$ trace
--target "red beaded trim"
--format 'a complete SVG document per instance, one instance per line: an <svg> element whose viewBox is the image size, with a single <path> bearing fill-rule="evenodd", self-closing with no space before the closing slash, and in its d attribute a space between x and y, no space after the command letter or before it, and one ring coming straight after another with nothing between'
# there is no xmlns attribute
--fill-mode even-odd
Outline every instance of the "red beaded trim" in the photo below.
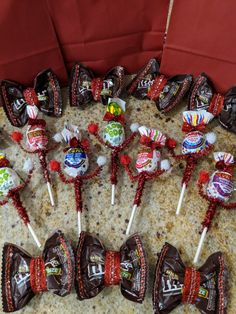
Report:
<svg viewBox="0 0 236 314"><path fill-rule="evenodd" d="M164 75L159 75L161 76L156 77L154 81L147 94L147 97L150 99L155 101L159 96L160 94L167 82L167 80Z"/></svg>
<svg viewBox="0 0 236 314"><path fill-rule="evenodd" d="M214 116L218 116L220 113L223 107L224 101L224 96L218 93L216 94L214 94L209 106L208 111L214 115Z"/></svg>
<svg viewBox="0 0 236 314"><path fill-rule="evenodd" d="M185 303L191 304L195 304L196 300L198 296L200 285L201 275L200 277L200 272L198 271L194 268L188 267L190 268L186 268L185 273L184 281L184 285L182 295L182 302Z"/></svg>
<svg viewBox="0 0 236 314"><path fill-rule="evenodd" d="M94 78L96 79L92 79L91 84L91 88L94 100L96 101L100 101L101 98L100 97L103 86L103 79L101 78Z"/></svg>
<svg viewBox="0 0 236 314"><path fill-rule="evenodd" d="M44 291L47 291L47 285L46 278L45 265L44 261L42 257L34 257L36 258L32 258L30 262L30 284L33 292L36 294L40 293Z"/></svg>
<svg viewBox="0 0 236 314"><path fill-rule="evenodd" d="M120 252L110 251L106 251L105 262L104 278L104 282L106 286L119 284L121 278L120 275Z"/></svg>
<svg viewBox="0 0 236 314"><path fill-rule="evenodd" d="M34 106L35 105L37 106L39 102L37 95L34 89L35 88L27 88L23 91L23 95L27 104L30 105Z"/></svg>
<svg viewBox="0 0 236 314"><path fill-rule="evenodd" d="M71 258L71 254L68 248L68 246L64 238L65 237L60 236L59 241L60 239L60 243L64 250L67 258L68 275L67 282L66 280L68 288L67 291L70 292L72 287L73 279L73 264Z"/></svg>
<svg viewBox="0 0 236 314"><path fill-rule="evenodd" d="M200 77L199 77L197 82L195 84L191 94L189 108L190 106L190 110L194 110L194 106L195 106L194 102L195 102L196 93L199 87L205 79L206 78L202 76Z"/></svg>
<svg viewBox="0 0 236 314"><path fill-rule="evenodd" d="M225 269L224 260L222 256L219 256L220 271L219 272L218 288L219 294L219 304L218 302L219 312L217 313L221 314L224 314L225 312L225 294L224 277L224 271Z"/></svg>
<svg viewBox="0 0 236 314"><path fill-rule="evenodd" d="M142 243L139 236L137 235L135 235L135 240L137 245L138 253L138 254L140 258L140 284L139 299L143 300L145 295L147 283L147 266L146 259Z"/></svg>
<svg viewBox="0 0 236 314"><path fill-rule="evenodd" d="M18 123L16 118L13 112L12 108L9 104L8 98L7 95L6 88L5 86L1 86L3 98L4 98L5 105L3 105L4 110L7 116L10 121L14 126L18 126Z"/></svg>
<svg viewBox="0 0 236 314"><path fill-rule="evenodd" d="M53 93L54 101L53 99L54 107L54 112L55 116L60 116L61 114L61 108L59 108L59 93L60 87L57 80L56 80L54 75L51 72L49 75L49 79Z"/></svg>
<svg viewBox="0 0 236 314"><path fill-rule="evenodd" d="M76 106L77 100L77 87L79 75L80 65L76 64L75 67L72 83L72 92L71 99L72 97L72 102L71 106Z"/></svg>
<svg viewBox="0 0 236 314"><path fill-rule="evenodd" d="M3 271L4 271L2 274L2 281L3 283L2 290L4 289L5 294L7 303L3 303L4 311L8 312L12 312L16 310L15 309L12 296L11 285L11 258L13 253L13 249L11 245L7 245L7 249L6 254L3 250L3 259L5 254L5 263L2 263ZM5 305L8 308L6 309L5 310Z"/></svg>

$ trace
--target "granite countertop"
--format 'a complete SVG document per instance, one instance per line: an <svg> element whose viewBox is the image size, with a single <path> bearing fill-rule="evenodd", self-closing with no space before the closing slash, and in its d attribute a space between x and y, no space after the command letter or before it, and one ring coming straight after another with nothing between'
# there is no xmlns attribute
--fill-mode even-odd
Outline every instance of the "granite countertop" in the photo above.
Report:
<svg viewBox="0 0 236 314"><path fill-rule="evenodd" d="M42 314L53 313L117 313L121 314L144 313L152 313L152 301L151 297L154 271L158 252L166 241L177 247L186 265L191 265L198 244L200 224L204 216L207 204L198 194L196 185L197 175L200 169L214 170L212 154L205 159L200 161L192 178L180 216L176 217L175 212L180 190L184 162L174 163L172 174L167 174L157 180L147 183L140 208L136 215L132 231L140 231L147 252L150 269L148 288L146 298L142 305L131 302L122 297L118 286L104 289L96 298L80 302L76 298L74 289L71 295L63 298L47 293L34 297L26 307L17 313L38 313ZM118 250L125 239L125 231L132 207L136 184L131 182L124 171L120 168L115 207L110 205L110 188L108 164L101 175L83 186L84 211L82 221L82 225L85 230L96 233L107 248ZM77 242L77 221L74 200L74 190L68 185L63 185L56 175L52 174L53 189L57 207L52 208L49 201L46 184L42 184L42 177L39 166L37 156L33 156L37 166L32 182L21 194L31 219L31 223L43 244L50 233L59 227L76 246ZM234 314L236 307L236 270L235 247L236 235L235 212L221 209L217 212L212 228L206 240L199 264L201 265L211 253L220 250L225 254L230 274L229 281L229 299L228 314ZM139 101L130 96L127 100L126 129L128 134L130 123L137 122L163 131L180 142L183 136L181 131L182 121L181 111L187 105L183 104L166 116L158 112L153 101ZM5 242L11 242L21 246L32 255L36 255L40 253L35 246L27 230L18 217L14 208L10 203L1 209L0 247ZM72 108L67 104L66 89L63 94L65 108L62 119L46 118L49 131L53 134L62 127L66 119L77 125L83 130L85 136L89 136L86 130L89 122L98 122L101 126L106 124L102 119L106 108L98 103L92 103L83 110ZM210 128L217 134L216 150L222 150L232 152L236 157L235 135L227 132L215 121L210 124ZM29 157L10 141L9 136L4 145L4 151L16 170L24 177L22 169L25 158ZM91 169L97 166L95 162L98 155L104 154L109 158L110 151L103 147L91 136L92 148ZM4 139L13 129L1 108L0 115L0 123ZM171 313L200 313L192 306L180 306ZM62 160L62 148L57 151L49 153L48 158ZM128 149L130 156L135 157L138 148L137 139Z"/></svg>

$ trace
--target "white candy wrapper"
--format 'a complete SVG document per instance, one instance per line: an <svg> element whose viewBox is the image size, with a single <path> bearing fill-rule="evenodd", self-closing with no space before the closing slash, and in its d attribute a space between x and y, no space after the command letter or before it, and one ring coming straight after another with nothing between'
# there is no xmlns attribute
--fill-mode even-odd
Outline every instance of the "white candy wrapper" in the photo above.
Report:
<svg viewBox="0 0 236 314"><path fill-rule="evenodd" d="M121 145L124 141L125 137L125 132L124 128L121 123L114 121L110 121L105 127L103 130L102 137L103 135L103 140L113 146L117 146Z"/></svg>
<svg viewBox="0 0 236 314"><path fill-rule="evenodd" d="M228 201L234 189L233 183L232 181L233 179L231 174L227 172L221 171L216 171L211 175L210 180L207 186L207 196L215 198L219 201L223 201L222 202Z"/></svg>
<svg viewBox="0 0 236 314"><path fill-rule="evenodd" d="M79 148L70 148L67 152L64 158L64 162L65 172L70 176L75 177L78 175L82 175L88 170L89 164L89 160L87 155L83 149Z"/></svg>
<svg viewBox="0 0 236 314"><path fill-rule="evenodd" d="M4 167L0 168L0 196L5 196L8 194L9 190L14 188L20 185L21 181L18 175L13 169L7 167Z"/></svg>
<svg viewBox="0 0 236 314"><path fill-rule="evenodd" d="M160 165L161 154L159 151L150 149L149 148L145 148L140 152L138 154L136 162L136 168L139 173L144 171L153 172L158 169L158 168Z"/></svg>

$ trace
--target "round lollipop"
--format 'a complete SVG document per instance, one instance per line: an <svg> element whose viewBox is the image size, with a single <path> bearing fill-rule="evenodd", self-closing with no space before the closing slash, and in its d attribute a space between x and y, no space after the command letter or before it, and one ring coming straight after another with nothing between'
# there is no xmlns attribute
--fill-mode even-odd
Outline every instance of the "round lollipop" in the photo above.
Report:
<svg viewBox="0 0 236 314"><path fill-rule="evenodd" d="M33 166L31 161L27 160L24 165L24 169L28 174L27 180L22 183L22 181L14 169L10 168L10 162L6 158L4 154L0 154L0 196L4 198L0 202L1 207L6 204L11 200L18 213L19 216L23 222L28 228L32 236L38 247L42 246L41 245L30 223L29 217L26 210L21 201L19 192L27 186L31 179L33 171Z"/></svg>
<svg viewBox="0 0 236 314"><path fill-rule="evenodd" d="M137 134L137 131L139 126L137 123L131 124L130 128L132 132L132 134L125 138L125 131L124 127L125 121L124 115L125 109L125 102L118 98L110 98L108 104L106 113L103 119L104 121L108 121L108 124L104 128L102 132L102 137L98 133L98 124L89 124L88 129L89 133L94 135L101 144L111 149L111 173L110 177L112 194L111 192L111 204L114 205L115 203L115 187L117 183L117 174L119 162L119 156L120 152L126 148L134 139Z"/></svg>
<svg viewBox="0 0 236 314"><path fill-rule="evenodd" d="M230 153L220 152L215 152L214 155L214 159L216 163L216 171L209 177L208 173L203 170L200 174L198 184L199 189L199 193L201 197L208 201L209 205L206 213L204 221L202 223L202 231L201 236L194 260L195 265L197 263L202 249L203 243L207 233L210 228L218 206L227 209L231 209L236 208L236 202L232 203L227 203L232 194L234 190L233 182L233 177L234 157Z"/></svg>

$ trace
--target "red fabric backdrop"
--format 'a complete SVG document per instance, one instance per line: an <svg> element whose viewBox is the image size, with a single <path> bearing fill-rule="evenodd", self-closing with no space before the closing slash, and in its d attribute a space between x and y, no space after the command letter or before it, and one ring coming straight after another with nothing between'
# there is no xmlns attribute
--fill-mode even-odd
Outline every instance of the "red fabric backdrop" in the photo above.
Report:
<svg viewBox="0 0 236 314"><path fill-rule="evenodd" d="M235 36L236 20L233 13L236 11L236 0L230 0L226 1L218 0L175 0L172 12L171 21L168 32L166 43L163 52L161 67L161 72L167 75L172 75L178 73L191 73L197 75L204 70L214 82L216 87L220 92L224 92L233 85L236 85L236 40Z"/></svg>

